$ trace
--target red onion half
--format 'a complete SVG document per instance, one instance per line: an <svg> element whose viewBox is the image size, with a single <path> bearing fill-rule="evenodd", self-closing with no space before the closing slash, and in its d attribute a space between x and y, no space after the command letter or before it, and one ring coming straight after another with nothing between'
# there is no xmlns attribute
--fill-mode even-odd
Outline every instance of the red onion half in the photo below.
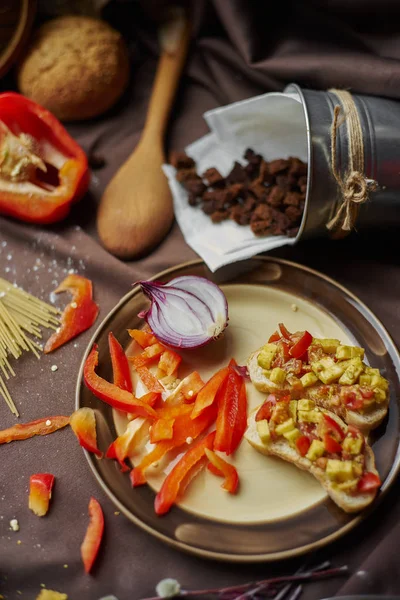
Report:
<svg viewBox="0 0 400 600"><path fill-rule="evenodd" d="M228 325L228 305L225 295L217 285L205 278L196 276L180 276L165 284L149 281L142 281L138 282L143 292L151 301L151 307L138 315L145 319L157 338L169 346L179 348L195 348L206 344L220 335Z"/></svg>

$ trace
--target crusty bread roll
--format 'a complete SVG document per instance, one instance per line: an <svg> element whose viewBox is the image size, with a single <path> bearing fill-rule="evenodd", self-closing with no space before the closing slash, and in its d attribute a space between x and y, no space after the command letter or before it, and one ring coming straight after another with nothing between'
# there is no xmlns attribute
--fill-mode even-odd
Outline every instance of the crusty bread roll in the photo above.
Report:
<svg viewBox="0 0 400 600"><path fill-rule="evenodd" d="M49 21L38 29L28 50L18 69L18 85L21 92L29 98L45 107L61 120L67 121L87 119L99 115L112 106L121 95L126 87L129 77L129 62L127 50L122 35L103 21L85 16L65 16Z"/></svg>

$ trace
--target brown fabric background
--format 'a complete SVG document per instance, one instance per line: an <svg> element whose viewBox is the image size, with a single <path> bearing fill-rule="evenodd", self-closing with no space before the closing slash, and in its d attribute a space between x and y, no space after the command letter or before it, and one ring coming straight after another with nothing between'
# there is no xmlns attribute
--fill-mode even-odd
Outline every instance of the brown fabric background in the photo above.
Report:
<svg viewBox="0 0 400 600"><path fill-rule="evenodd" d="M50 436L1 447L0 502L0 591L6 599L35 598L41 585L68 593L71 600L96 600L111 592L121 600L131 600L151 595L157 582L164 577L176 577L186 589L214 585L225 585L294 570L306 560L313 564L329 558L336 565L347 563L353 573L348 580L333 580L307 586L303 597L311 600L344 593L400 593L398 562L400 547L400 506L397 500L400 487L397 483L379 510L354 532L313 556L276 564L242 566L211 562L184 555L168 548L114 512L114 508L96 484L72 432L67 429ZM291 80L309 88L347 87L359 92L400 97L400 5L398 0L315 0L264 2L241 0L194 0L193 5L195 39L171 122L168 147L180 149L207 131L201 115L205 110L270 90L278 90ZM132 58L132 82L125 96L109 114L92 122L71 125L69 129L88 153L94 149L108 161L104 168L93 173L90 191L63 224L44 228L27 226L0 217L0 274L46 300L71 267L92 279L101 312L98 323L138 278L150 276L167 267L195 257L175 225L164 242L148 258L126 264L107 254L96 241L95 224L96 205L107 182L133 149L140 135L157 57L154 19L159 17L162 3L143 1L146 15L137 3L111 3L103 15L120 29L128 39ZM359 231L343 242L309 241L274 253L324 271L346 286L368 304L400 343L400 269L396 233L378 232L373 236ZM18 376L10 385L24 421L59 413L70 414L74 407L75 379L91 330L50 356L26 356L18 362ZM97 497L104 507L106 526L104 545L92 576L84 575L78 551L87 525L87 507L90 495ZM50 515L43 519L35 518L27 508L29 474L42 471L52 472L57 478ZM4 405L0 404L0 428L10 426L15 421ZM21 529L17 534L9 530L9 520L18 517ZM14 84L11 76L1 84L5 90ZM52 364L59 365L56 373L50 370Z"/></svg>

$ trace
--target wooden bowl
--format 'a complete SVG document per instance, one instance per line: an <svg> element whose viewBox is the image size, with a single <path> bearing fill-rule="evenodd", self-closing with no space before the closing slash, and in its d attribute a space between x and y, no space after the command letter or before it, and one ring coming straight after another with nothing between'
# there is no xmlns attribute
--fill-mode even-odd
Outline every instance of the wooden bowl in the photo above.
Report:
<svg viewBox="0 0 400 600"><path fill-rule="evenodd" d="M29 40L29 36L36 11L36 0L1 0L0 5L0 77L4 76L6 73L16 61Z"/></svg>

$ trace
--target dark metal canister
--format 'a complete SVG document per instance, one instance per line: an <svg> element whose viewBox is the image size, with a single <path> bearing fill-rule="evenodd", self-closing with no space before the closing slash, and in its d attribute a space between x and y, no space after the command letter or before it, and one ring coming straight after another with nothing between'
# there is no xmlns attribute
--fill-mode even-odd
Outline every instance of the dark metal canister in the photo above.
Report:
<svg viewBox="0 0 400 600"><path fill-rule="evenodd" d="M368 226L381 227L400 223L400 103L386 98L351 94L357 108L363 135L364 151L364 173L367 178L377 182L378 188L370 194L369 199L359 207L359 211L355 225L357 229ZM334 114L334 109L340 102L336 94L330 91L320 91L304 89L295 84L289 84L283 92L297 96L303 107L307 132L308 150L308 184L304 217L297 239L330 234L326 226L337 210L342 200L339 186L332 172L331 157L331 130ZM348 170L348 140L345 128L338 128L336 164L340 173L344 176Z"/></svg>

